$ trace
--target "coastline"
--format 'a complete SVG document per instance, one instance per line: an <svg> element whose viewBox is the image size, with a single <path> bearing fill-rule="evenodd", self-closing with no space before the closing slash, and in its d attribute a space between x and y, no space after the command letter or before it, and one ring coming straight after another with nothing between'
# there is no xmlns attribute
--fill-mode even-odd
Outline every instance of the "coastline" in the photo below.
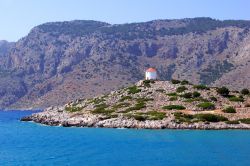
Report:
<svg viewBox="0 0 250 166"><path fill-rule="evenodd" d="M175 122L170 118L166 118L162 120L153 120L139 121L134 119L130 119L122 117L113 118L109 119L105 119L105 117L98 115L85 114L77 117L66 112L59 110L53 110L49 109L42 112L36 113L22 118L21 121L30 121L41 124L49 126L75 127L80 127L103 128L110 128L143 129L172 129L195 130L229 130L227 129L234 130L250 130L250 124L227 124L224 122L218 122L214 123L210 122L184 123L179 124Z"/></svg>

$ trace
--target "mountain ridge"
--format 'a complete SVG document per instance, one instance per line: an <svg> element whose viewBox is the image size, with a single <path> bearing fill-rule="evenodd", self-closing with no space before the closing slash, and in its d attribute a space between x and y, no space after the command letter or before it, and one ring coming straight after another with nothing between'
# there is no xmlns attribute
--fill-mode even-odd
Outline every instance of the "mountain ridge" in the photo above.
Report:
<svg viewBox="0 0 250 166"><path fill-rule="evenodd" d="M156 20L140 23L136 23L112 25L107 23L95 21L76 21L49 23L44 24L34 27L27 36L12 44L8 51L0 52L0 67L1 71L0 86L0 107L7 108L22 108L39 107L43 108L52 105L60 105L77 98L82 97L92 97L101 93L105 93L118 88L129 85L143 78L145 68L152 66L158 69L159 79L166 80L170 80L172 77L178 79L186 79L196 84L200 83L217 86L226 85L236 90L240 90L244 87L250 87L250 77L248 73L250 60L249 52L250 47L249 43L250 39L250 21L238 20L229 20L221 21L208 18L193 18L189 19Z"/></svg>

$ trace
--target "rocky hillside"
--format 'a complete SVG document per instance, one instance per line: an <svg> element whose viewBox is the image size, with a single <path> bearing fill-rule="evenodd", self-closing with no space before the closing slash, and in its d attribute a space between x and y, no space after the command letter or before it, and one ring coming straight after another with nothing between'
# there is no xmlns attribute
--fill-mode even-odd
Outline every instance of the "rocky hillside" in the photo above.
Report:
<svg viewBox="0 0 250 166"><path fill-rule="evenodd" d="M186 81L171 80L173 82L163 81L140 81L133 86L114 91L108 94L88 99L79 99L69 103L61 107L51 107L40 113L37 113L22 119L24 121L32 121L53 126L56 125L64 126L93 127L131 128L176 128L199 129L226 129L230 128L235 129L250 129L250 93L248 89L244 89L240 92L235 91L231 92L225 87L218 88L201 85L193 85Z"/></svg>
<svg viewBox="0 0 250 166"><path fill-rule="evenodd" d="M8 64L7 59L8 61L8 55L10 51L14 44L15 43L10 43L6 41L2 40L0 40L0 70L1 68L0 72L5 68L7 67L4 65Z"/></svg>
<svg viewBox="0 0 250 166"><path fill-rule="evenodd" d="M148 22L117 25L111 25L106 23L94 21L76 21L47 23L33 28L29 34L8 48L0 46L0 108L16 108L45 107L53 105L60 105L72 100L83 97L87 98L129 85L143 78L145 69L151 66L157 68L160 80L181 79L185 79L195 84L199 83L217 86L222 85L226 85L234 89L242 89L242 87L250 87L250 76L249 69L250 58L249 54L250 44L250 21L221 21L208 18L195 18L193 19L167 20L157 20Z"/></svg>

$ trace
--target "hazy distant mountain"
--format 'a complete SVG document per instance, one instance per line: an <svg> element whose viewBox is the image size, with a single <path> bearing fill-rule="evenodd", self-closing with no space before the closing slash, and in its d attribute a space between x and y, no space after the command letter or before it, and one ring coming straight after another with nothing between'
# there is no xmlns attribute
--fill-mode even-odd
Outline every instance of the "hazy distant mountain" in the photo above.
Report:
<svg viewBox="0 0 250 166"><path fill-rule="evenodd" d="M157 67L160 79L168 80L172 77L176 78L185 79L197 84L200 83L212 85L226 85L236 89L240 89L244 87L250 87L250 38L250 21L220 21L207 18L195 18L193 19L167 20L157 20L148 22L117 25L111 25L106 23L94 21L79 21L47 23L33 28L29 34L15 43L9 44L5 42L0 42L0 107L28 107L32 106L43 107L50 105L58 105L80 97L88 97L115 89L135 82L143 78L145 69L150 66Z"/></svg>

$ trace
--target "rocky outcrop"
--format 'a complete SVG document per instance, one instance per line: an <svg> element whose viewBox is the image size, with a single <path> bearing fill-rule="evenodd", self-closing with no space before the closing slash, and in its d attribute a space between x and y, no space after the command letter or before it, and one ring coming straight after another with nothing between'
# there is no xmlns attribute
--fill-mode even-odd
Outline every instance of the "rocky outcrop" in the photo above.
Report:
<svg viewBox="0 0 250 166"><path fill-rule="evenodd" d="M163 129L167 128L172 129L229 129L250 129L250 107L248 107L250 96L244 96L240 102L233 102L217 93L216 88L208 88L196 89L197 85L192 85L184 82L176 84L166 81L139 81L134 86L114 91L108 94L95 97L91 99L81 99L68 103L61 107L48 107L45 111L21 118L22 121L31 121L51 126L78 127L94 127L117 128L134 128L157 129ZM229 106L233 107L236 111L236 113L226 113L221 110ZM199 104L204 103L211 103L213 107L199 109ZM188 101L185 94L192 94L196 92L196 97L188 96ZM236 96L240 93L234 92L230 92L230 96ZM185 87L185 90L181 92L179 91L180 87ZM165 106L177 106L179 107L169 108ZM201 116L206 114L207 118Z"/></svg>
<svg viewBox="0 0 250 166"><path fill-rule="evenodd" d="M22 118L21 121L31 121L51 126L75 127L92 127L115 128L126 128L149 129L194 129L209 130L232 129L250 129L250 125L246 124L227 124L223 122L213 123L206 123L202 122L189 124L187 123L179 124L173 121L173 119L169 119L167 118L163 120L151 121L150 120L142 121L120 117L108 119L103 119L103 117L94 115L84 115L84 117L72 117L61 112L54 110L46 110L46 111Z"/></svg>
<svg viewBox="0 0 250 166"><path fill-rule="evenodd" d="M5 41L4 40L0 40L0 76L1 74L7 72L4 70L7 70L8 66L9 58L10 60L9 54L11 50L14 45L14 43Z"/></svg>

